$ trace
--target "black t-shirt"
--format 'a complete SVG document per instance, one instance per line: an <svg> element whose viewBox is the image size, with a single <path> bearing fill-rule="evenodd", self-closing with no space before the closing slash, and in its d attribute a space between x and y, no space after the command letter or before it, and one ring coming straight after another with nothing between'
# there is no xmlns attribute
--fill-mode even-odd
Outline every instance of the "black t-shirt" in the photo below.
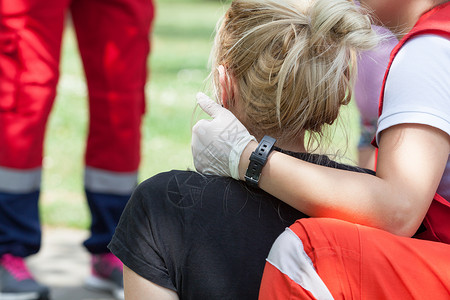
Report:
<svg viewBox="0 0 450 300"><path fill-rule="evenodd" d="M159 174L141 183L134 192L123 213L109 248L125 265L141 276L160 286L176 291L181 299L258 299L258 293L266 258L275 239L296 220L307 216L261 190L249 187L243 182L224 177L207 176L191 171L173 171ZM293 153L287 153L298 158L326 166L354 171L371 173L370 171L333 162L324 156Z"/></svg>

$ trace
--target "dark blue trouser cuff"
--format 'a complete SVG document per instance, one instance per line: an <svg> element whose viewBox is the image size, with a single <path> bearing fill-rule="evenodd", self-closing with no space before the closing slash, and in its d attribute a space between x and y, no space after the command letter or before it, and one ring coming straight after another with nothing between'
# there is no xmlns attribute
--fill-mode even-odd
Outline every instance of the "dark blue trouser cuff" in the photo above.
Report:
<svg viewBox="0 0 450 300"><path fill-rule="evenodd" d="M41 230L39 217L38 202L40 191L22 194L6 193L0 192L0 256L6 253L21 257L25 257L38 252L41 244Z"/></svg>
<svg viewBox="0 0 450 300"><path fill-rule="evenodd" d="M107 246L112 238L123 210L131 195L119 195L96 193L85 190L92 218L91 229L91 236L83 243L90 253L97 254L105 253L109 252Z"/></svg>

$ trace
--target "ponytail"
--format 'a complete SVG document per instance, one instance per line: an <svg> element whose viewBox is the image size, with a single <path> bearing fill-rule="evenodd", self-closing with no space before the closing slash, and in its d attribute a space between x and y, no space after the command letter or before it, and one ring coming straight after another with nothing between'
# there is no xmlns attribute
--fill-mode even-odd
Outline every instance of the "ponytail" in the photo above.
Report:
<svg viewBox="0 0 450 300"><path fill-rule="evenodd" d="M243 103L245 120L241 120L255 136L269 134L279 139L291 139L299 136L306 131L321 134L323 124L332 124L337 118L340 106L349 102L357 52L369 49L377 44L377 35L372 31L369 18L360 12L358 7L351 0L234 0L227 12L217 34L212 54L212 75L217 78L215 71L218 65L225 65L235 78L241 103Z"/></svg>

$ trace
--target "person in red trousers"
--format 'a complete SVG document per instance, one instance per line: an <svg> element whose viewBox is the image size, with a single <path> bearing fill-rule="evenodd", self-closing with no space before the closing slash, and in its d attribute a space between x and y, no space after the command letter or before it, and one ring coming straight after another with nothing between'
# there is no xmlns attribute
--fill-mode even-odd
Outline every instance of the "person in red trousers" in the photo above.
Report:
<svg viewBox="0 0 450 300"><path fill-rule="evenodd" d="M153 0L115 0L111 1L93 0L5 0L0 3L0 298L15 299L45 299L49 297L49 289L35 280L24 263L24 258L39 251L41 240L41 231L38 213L38 202L40 191L44 140L47 121L55 98L59 72L61 41L67 14L71 14L87 81L89 97L89 129L85 158L85 190L92 217L91 236L83 243L92 256L92 276L85 282L90 287L110 290L119 298L123 298L122 264L106 249L122 211L137 182L137 172L140 159L141 120L145 110L144 88L146 81L146 68L149 51L149 36L154 15Z"/></svg>

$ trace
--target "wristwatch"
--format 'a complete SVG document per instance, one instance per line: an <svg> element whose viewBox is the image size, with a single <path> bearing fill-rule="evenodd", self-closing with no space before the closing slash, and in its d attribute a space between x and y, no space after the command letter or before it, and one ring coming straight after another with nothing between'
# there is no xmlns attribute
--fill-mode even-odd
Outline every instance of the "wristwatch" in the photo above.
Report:
<svg viewBox="0 0 450 300"><path fill-rule="evenodd" d="M258 187L258 185L262 169L266 163L269 155L272 150L275 143L277 140L269 136L264 136L255 151L251 154L250 158L250 162L247 170L245 176L245 180L249 185L254 187Z"/></svg>

